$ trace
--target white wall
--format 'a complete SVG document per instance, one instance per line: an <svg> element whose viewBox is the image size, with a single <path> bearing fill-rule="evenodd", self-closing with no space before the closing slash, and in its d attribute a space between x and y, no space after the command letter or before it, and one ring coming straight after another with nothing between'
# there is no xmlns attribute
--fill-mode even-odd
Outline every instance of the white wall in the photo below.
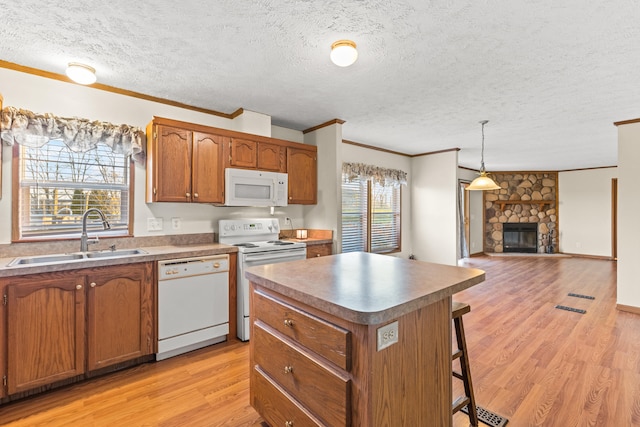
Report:
<svg viewBox="0 0 640 427"><path fill-rule="evenodd" d="M457 177L458 161L457 150L441 153L422 156L412 158L412 195L411 199L413 251L418 260L453 265L457 264L457 222L456 203L458 182Z"/></svg>
<svg viewBox="0 0 640 427"><path fill-rule="evenodd" d="M304 206L304 214L305 228L332 230L334 234L334 253L339 252L339 234L341 203L341 196L340 177L342 150L342 124L335 123L305 134L304 139L305 143L317 146L317 181L318 185L317 204Z"/></svg>
<svg viewBox="0 0 640 427"><path fill-rule="evenodd" d="M640 162L640 122L618 126L618 245L617 252L618 256L617 269L617 304L640 308L640 282L637 265L640 255L640 223L638 219L640 214L640 198L638 194L638 166Z"/></svg>
<svg viewBox="0 0 640 427"><path fill-rule="evenodd" d="M371 149L350 144L342 144L342 162L355 162L369 164L382 167L396 169L408 172L407 185L402 187L401 226L401 252L391 254L398 257L408 258L412 251L412 235L413 231L411 225L411 189L412 183L411 162L411 158L407 156L399 155Z"/></svg>
<svg viewBox="0 0 640 427"><path fill-rule="evenodd" d="M124 123L144 128L156 116L251 133L271 134L270 116L249 111L234 120L126 96L7 69L0 68L0 92L4 98L4 106L12 106L40 113L46 112L65 117L78 117L115 123ZM177 234L205 233L217 231L217 221L222 218L237 217L269 217L269 208L233 208L187 203L145 203L145 169L143 165L135 165L134 232L135 236ZM11 221L5 220L11 218L11 147L3 147L2 188L2 198L0 202L0 244L11 243ZM277 208L275 214L284 226L284 216L291 217L296 227L305 227L302 205L293 205L285 208ZM164 230L160 232L147 232L147 221L149 217L164 218ZM302 140L302 132L278 128L278 138L295 137L296 143ZM181 230L171 230L171 220L174 216L182 219Z"/></svg>
<svg viewBox="0 0 640 427"><path fill-rule="evenodd" d="M618 173L617 167L577 171L561 172L558 175L559 205L559 251L566 253L608 257L612 256L612 196L611 191L612 179L617 177Z"/></svg>

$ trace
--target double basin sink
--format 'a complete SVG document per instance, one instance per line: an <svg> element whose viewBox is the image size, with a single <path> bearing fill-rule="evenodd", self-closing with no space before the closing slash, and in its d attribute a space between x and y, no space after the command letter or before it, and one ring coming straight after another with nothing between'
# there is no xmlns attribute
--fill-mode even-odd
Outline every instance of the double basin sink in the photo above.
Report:
<svg viewBox="0 0 640 427"><path fill-rule="evenodd" d="M117 250L106 249L108 250L85 252L45 255L40 255L20 257L14 259L7 265L8 267L22 265L29 265L51 263L58 263L70 261L86 260L106 258L117 258L135 255L147 254L147 252L141 249L115 249Z"/></svg>

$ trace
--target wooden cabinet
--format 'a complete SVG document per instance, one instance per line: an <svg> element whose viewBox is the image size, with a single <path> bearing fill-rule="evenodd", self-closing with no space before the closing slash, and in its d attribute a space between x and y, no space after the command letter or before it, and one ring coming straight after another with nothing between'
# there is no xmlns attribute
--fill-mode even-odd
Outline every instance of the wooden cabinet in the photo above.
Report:
<svg viewBox="0 0 640 427"><path fill-rule="evenodd" d="M225 138L221 136L193 131L168 125L151 122L147 129L147 183L146 202L185 202L218 203L223 202L223 175L224 171L223 160L223 150Z"/></svg>
<svg viewBox="0 0 640 427"><path fill-rule="evenodd" d="M317 147L258 135L254 135L158 117L147 125L146 202L194 202L218 204L224 203L224 167L270 171L288 173L288 204L317 204Z"/></svg>
<svg viewBox="0 0 640 427"><path fill-rule="evenodd" d="M6 308L7 356L7 394L13 394L84 374L85 346L85 300L84 277L65 272L22 277L11 280L4 291L7 298Z"/></svg>
<svg viewBox="0 0 640 427"><path fill-rule="evenodd" d="M279 144L236 138L231 138L229 153L229 167L281 172L286 172L285 155L285 147Z"/></svg>
<svg viewBox="0 0 640 427"><path fill-rule="evenodd" d="M351 381L348 373L351 368L351 335L350 331L304 311L262 291L252 291L253 312L252 339L253 353L251 376L251 402L271 425L313 425L350 426L351 410Z"/></svg>
<svg viewBox="0 0 640 427"><path fill-rule="evenodd" d="M97 269L88 276L87 301L87 370L92 371L153 353L154 340L152 263L143 263Z"/></svg>
<svg viewBox="0 0 640 427"><path fill-rule="evenodd" d="M307 258L314 258L323 256L327 256L332 254L332 243L327 243L323 244L314 244L316 245L307 244Z"/></svg>
<svg viewBox="0 0 640 427"><path fill-rule="evenodd" d="M2 376L6 378L6 395L20 393L72 378L80 379L92 371L152 354L154 349L154 297L152 277L153 263L139 263L126 265L21 276L0 280L0 288L5 298L6 321L0 321L6 336L2 337L2 360L6 354L6 364L0 365L0 369L6 369Z"/></svg>
<svg viewBox="0 0 640 427"><path fill-rule="evenodd" d="M288 196L290 204L317 204L317 151L316 147L305 148L287 147Z"/></svg>
<svg viewBox="0 0 640 427"><path fill-rule="evenodd" d="M258 144L257 163L257 169L278 172L286 172L285 153L285 147L275 144L261 142Z"/></svg>

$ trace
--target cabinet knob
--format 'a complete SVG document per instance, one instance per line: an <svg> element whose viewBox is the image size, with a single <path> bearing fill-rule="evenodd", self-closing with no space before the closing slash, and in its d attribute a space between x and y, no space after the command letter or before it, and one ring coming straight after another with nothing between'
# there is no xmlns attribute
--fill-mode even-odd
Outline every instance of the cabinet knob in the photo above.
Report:
<svg viewBox="0 0 640 427"><path fill-rule="evenodd" d="M79 290L81 290L83 286L79 284L77 286L76 284L76 289Z"/></svg>
<svg viewBox="0 0 640 427"><path fill-rule="evenodd" d="M316 257L320 257L321 256L318 252L318 254L316 254Z"/></svg>
<svg viewBox="0 0 640 427"><path fill-rule="evenodd" d="M286 421L285 423L285 427L294 427L293 421Z"/></svg>
<svg viewBox="0 0 640 427"><path fill-rule="evenodd" d="M284 368L284 372L285 374L289 374L293 372L293 367L291 366L285 366Z"/></svg>
<svg viewBox="0 0 640 427"><path fill-rule="evenodd" d="M187 199L188 198L192 195L188 192L186 194Z"/></svg>
<svg viewBox="0 0 640 427"><path fill-rule="evenodd" d="M97 283L94 282L90 283L90 287L93 288L97 287L96 286L96 284Z"/></svg>
<svg viewBox="0 0 640 427"><path fill-rule="evenodd" d="M293 321L290 319L285 319L284 321L284 325L287 327L293 327Z"/></svg>
<svg viewBox="0 0 640 427"><path fill-rule="evenodd" d="M200 197L199 196L197 192L195 193L194 194L195 199L196 198Z"/></svg>
<svg viewBox="0 0 640 427"><path fill-rule="evenodd" d="M292 198L292 196L289 196L290 201Z"/></svg>
<svg viewBox="0 0 640 427"><path fill-rule="evenodd" d="M214 263L214 268L220 268L220 263Z"/></svg>

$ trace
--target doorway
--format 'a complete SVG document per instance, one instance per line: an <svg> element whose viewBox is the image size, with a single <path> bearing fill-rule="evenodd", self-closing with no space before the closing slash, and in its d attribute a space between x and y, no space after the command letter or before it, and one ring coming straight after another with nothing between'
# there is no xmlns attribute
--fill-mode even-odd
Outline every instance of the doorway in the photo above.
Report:
<svg viewBox="0 0 640 427"><path fill-rule="evenodd" d="M471 236L470 231L470 198L469 191L465 190L471 183L467 181L459 181L459 196L458 200L459 222L459 259L470 257L470 240Z"/></svg>
<svg viewBox="0 0 640 427"><path fill-rule="evenodd" d="M612 252L612 259L617 262L617 226L618 186L618 178L612 178L611 201L612 205L611 210L612 234L612 246L611 244Z"/></svg>

